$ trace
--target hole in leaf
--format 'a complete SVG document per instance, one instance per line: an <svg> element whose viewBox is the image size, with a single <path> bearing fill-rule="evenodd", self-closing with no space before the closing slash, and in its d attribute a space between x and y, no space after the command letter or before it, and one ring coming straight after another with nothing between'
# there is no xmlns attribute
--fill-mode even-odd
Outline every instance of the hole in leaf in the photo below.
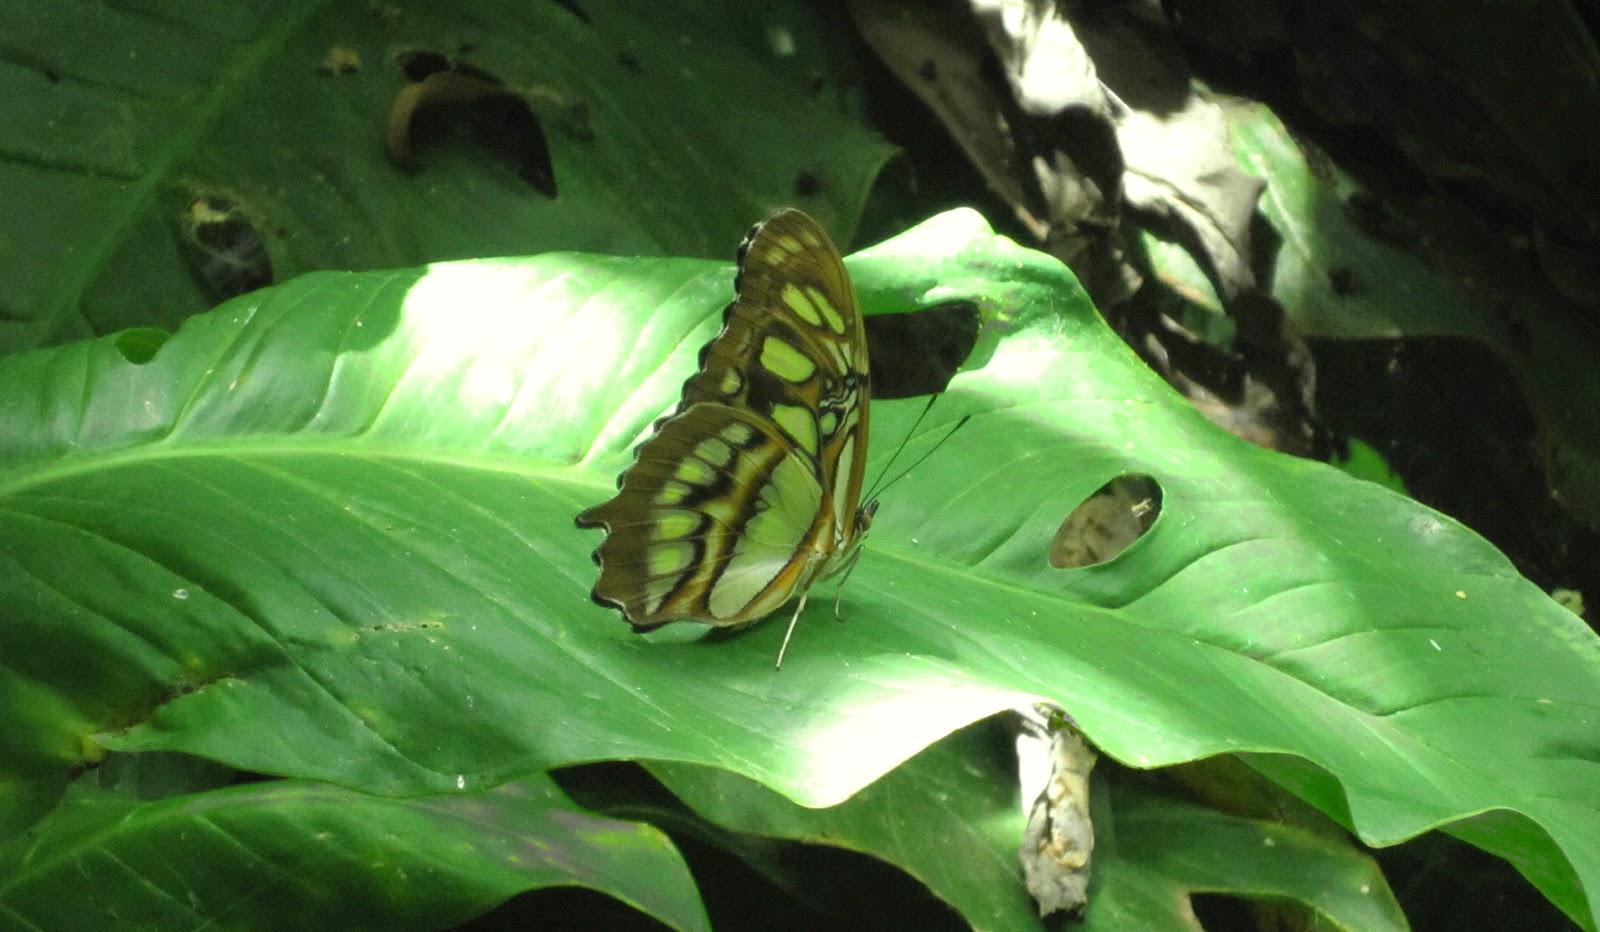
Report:
<svg viewBox="0 0 1600 932"><path fill-rule="evenodd" d="M586 25L593 23L591 19L584 9L577 4L574 0L555 0L556 5L565 10Z"/></svg>
<svg viewBox="0 0 1600 932"><path fill-rule="evenodd" d="M402 169L416 169L415 151L463 141L479 146L509 166L525 182L547 198L555 198L557 191L549 150L541 123L527 101L493 75L440 53L412 49L397 56L397 62L411 82L398 93L393 101L386 136L387 147L391 160Z"/></svg>
<svg viewBox="0 0 1600 932"><path fill-rule="evenodd" d="M671 927L599 890L573 886L554 886L525 891L502 902L487 913L454 928L462 932L494 932L498 930L539 928L608 929L618 932L663 932Z"/></svg>
<svg viewBox="0 0 1600 932"><path fill-rule="evenodd" d="M472 65L443 53L420 49L408 49L396 54L395 61L410 82L420 82L437 73L449 71L479 78L497 86L503 84L495 76Z"/></svg>
<svg viewBox="0 0 1600 932"><path fill-rule="evenodd" d="M170 337L170 333L157 328L142 327L126 329L115 336L115 347L125 360L136 365L143 365L151 360Z"/></svg>
<svg viewBox="0 0 1600 932"><path fill-rule="evenodd" d="M1248 897L1217 893L1195 893L1190 895L1190 902L1200 927L1210 932L1244 932L1263 929L1307 929L1317 927L1315 912L1307 905L1285 897L1268 896Z"/></svg>
<svg viewBox="0 0 1600 932"><path fill-rule="evenodd" d="M942 392L973 350L980 330L981 313L977 305L969 301L953 301L912 312L870 315L863 318L867 335L873 399L903 398Z"/></svg>
<svg viewBox="0 0 1600 932"><path fill-rule="evenodd" d="M180 220L184 249L194 271L214 297L220 300L237 296L272 284L273 273L265 238L257 225L237 200L223 194L208 194L193 198L186 206Z"/></svg>
<svg viewBox="0 0 1600 932"><path fill-rule="evenodd" d="M801 198L813 197L819 194L823 188L823 181L817 173L809 170L803 170L797 174L794 183L794 192L796 197Z"/></svg>
<svg viewBox="0 0 1600 932"><path fill-rule="evenodd" d="M1049 555L1050 565L1060 568L1076 568L1094 565L1113 559L1153 526L1161 510L1162 491L1155 479L1145 474L1129 473L1112 479L1082 503L1063 521L1052 542Z"/></svg>

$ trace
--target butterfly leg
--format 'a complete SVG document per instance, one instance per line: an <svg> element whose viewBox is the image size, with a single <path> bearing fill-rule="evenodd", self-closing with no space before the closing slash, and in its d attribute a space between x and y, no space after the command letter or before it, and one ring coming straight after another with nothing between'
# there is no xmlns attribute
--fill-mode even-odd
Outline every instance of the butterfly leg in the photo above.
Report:
<svg viewBox="0 0 1600 932"><path fill-rule="evenodd" d="M803 594L799 600L797 606L786 630L775 664L775 669L781 669L781 664L800 614L805 606L810 594Z"/></svg>

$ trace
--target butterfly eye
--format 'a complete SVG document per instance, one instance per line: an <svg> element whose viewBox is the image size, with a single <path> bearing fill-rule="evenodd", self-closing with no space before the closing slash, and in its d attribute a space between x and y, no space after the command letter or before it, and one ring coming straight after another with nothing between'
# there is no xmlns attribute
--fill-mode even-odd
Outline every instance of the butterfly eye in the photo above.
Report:
<svg viewBox="0 0 1600 932"><path fill-rule="evenodd" d="M865 504L858 512L857 525L860 532L864 534L869 530L879 505L879 503L876 499Z"/></svg>

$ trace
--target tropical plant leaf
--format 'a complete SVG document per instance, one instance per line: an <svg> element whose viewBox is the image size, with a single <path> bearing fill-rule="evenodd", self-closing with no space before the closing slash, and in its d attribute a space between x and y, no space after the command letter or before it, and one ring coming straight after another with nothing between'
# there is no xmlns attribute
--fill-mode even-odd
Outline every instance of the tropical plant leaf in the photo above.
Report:
<svg viewBox="0 0 1600 932"><path fill-rule="evenodd" d="M649 771L700 816L719 827L736 832L846 848L877 857L908 872L978 928L1028 928L1037 926L1037 910L1024 887L1017 855L1026 815L1019 801L1013 753L1007 736L985 721L944 738L837 807L808 809L749 779L725 770L685 764L652 763Z"/></svg>
<svg viewBox="0 0 1600 932"><path fill-rule="evenodd" d="M1188 910L1172 910L1172 903L1199 893L1223 894L1268 902L1287 900L1301 904L1333 928L1369 930L1410 928L1375 861L1345 841L1293 826L1219 813L1127 781L1107 781L1115 834L1098 851L1105 875L1098 890L1105 895L1089 904L1085 929L1151 928L1192 929Z"/></svg>
<svg viewBox="0 0 1600 932"><path fill-rule="evenodd" d="M1105 753L1139 768L1237 752L1377 845L1443 825L1512 861L1567 913L1589 923L1600 876L1600 817L1593 808L1600 641L1471 532L1425 507L1329 468L1251 447L1216 430L1151 375L1101 322L1060 263L995 237L974 213L955 211L849 260L869 314L964 298L986 309L985 341L906 453L912 463L961 415L972 421L885 497L867 551L842 598L847 624L823 623L825 603L807 613L781 673L770 669L782 625L709 640L683 624L643 638L586 599L597 537L572 528L575 512L604 498L638 438L670 406L731 292L729 266L689 260L626 260L562 254L379 274L315 274L199 315L150 357L150 334L85 342L0 360L0 764L9 770L7 826L47 813L72 770L111 750L179 750L258 772L328 781L383 794L479 790L563 762L619 758L689 761L730 769L810 805L840 802L954 728L1037 697L1062 705ZM1047 564L1047 547L1062 517L1112 476L1150 474L1164 488L1163 513L1146 535L1111 563L1065 572ZM922 405L913 400L875 405L873 460L881 464Z"/></svg>
<svg viewBox="0 0 1600 932"><path fill-rule="evenodd" d="M820 810L803 808L757 783L725 771L685 764L653 764L650 771L702 817L725 829L853 849L893 863L923 882L978 929L1036 929L1045 927L1024 887L1017 853L1027 816L1018 794L1014 754L1004 730L991 720L962 730L937 743L839 806ZM1408 925L1374 861L1351 844L1296 827L1215 812L1129 780L1125 771L1097 771L1092 804L1098 841L1093 854L1090 900L1082 918L1083 929L1190 929L1193 915L1187 899L1191 893L1206 892L1301 902L1338 928L1404 930Z"/></svg>
<svg viewBox="0 0 1600 932"><path fill-rule="evenodd" d="M0 199L12 207L0 224L0 353L144 325L167 327L259 282L253 278L218 284L212 271L252 268L268 282L319 268L372 269L447 259L563 249L721 257L756 217L790 202L843 229L854 225L869 188L893 149L856 119L854 97L839 86L850 74L819 13L810 5L568 3L477 0L445 5L414 2L243 5L214 0L148 9L99 0L11 4L0 13L0 43L7 51L0 87L15 116L0 125ZM488 145L466 138L473 114L445 110L440 144L423 147L401 168L384 151L384 128L395 99L409 83L404 64L420 54L448 60L498 82L527 118L492 124ZM559 194L550 198L523 177L528 150L543 147ZM228 231L220 240L201 232L206 222Z"/></svg>
<svg viewBox="0 0 1600 932"><path fill-rule="evenodd" d="M215 923L235 927L369 927L441 928L472 918L518 892L552 886L579 885L605 892L680 930L710 928L688 869L669 840L653 827L596 817L575 807L541 774L471 793L388 799L308 781L274 781L148 801L83 784L28 836L0 850L0 916L22 928L94 928L114 918L118 924L152 928L193 928Z"/></svg>

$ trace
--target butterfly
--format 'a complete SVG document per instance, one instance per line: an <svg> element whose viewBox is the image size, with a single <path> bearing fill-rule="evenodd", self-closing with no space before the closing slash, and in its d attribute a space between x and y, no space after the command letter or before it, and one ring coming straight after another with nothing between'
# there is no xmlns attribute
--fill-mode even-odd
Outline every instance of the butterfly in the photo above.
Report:
<svg viewBox="0 0 1600 932"><path fill-rule="evenodd" d="M725 308L723 330L701 350L698 371L685 382L680 402L635 451L635 463L619 477L617 496L576 516L576 525L608 532L593 556L601 571L591 595L598 604L618 608L636 631L644 632L681 619L728 627L754 622L799 597L777 658L778 667L812 584L852 568L878 503L861 504L869 418L870 380L866 334L852 285L839 253L822 227L803 212L789 208L754 226L739 248L734 301Z"/></svg>

